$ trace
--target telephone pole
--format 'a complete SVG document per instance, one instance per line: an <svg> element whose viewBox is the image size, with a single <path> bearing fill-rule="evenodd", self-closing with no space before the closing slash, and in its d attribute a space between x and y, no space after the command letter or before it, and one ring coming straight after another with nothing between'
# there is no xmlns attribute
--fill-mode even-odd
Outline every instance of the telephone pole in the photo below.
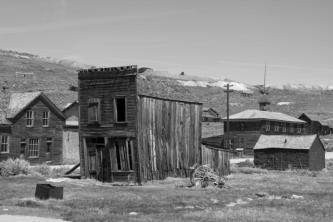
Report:
<svg viewBox="0 0 333 222"><path fill-rule="evenodd" d="M227 147L225 148L230 149L230 128L229 111L229 94L235 90L231 90L230 87L232 86L234 86L228 83L226 86L225 84L226 90L223 91L226 92L227 96L227 119L226 132L225 136L226 134L226 141Z"/></svg>

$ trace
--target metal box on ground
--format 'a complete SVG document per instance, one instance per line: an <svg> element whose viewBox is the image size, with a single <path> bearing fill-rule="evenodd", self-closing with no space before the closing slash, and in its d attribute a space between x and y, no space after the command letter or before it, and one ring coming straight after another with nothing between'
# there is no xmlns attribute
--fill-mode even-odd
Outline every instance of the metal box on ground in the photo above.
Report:
<svg viewBox="0 0 333 222"><path fill-rule="evenodd" d="M54 186L50 184L37 184L36 186L35 197L42 200L46 200L51 198L56 199L63 199L63 187L60 187Z"/></svg>

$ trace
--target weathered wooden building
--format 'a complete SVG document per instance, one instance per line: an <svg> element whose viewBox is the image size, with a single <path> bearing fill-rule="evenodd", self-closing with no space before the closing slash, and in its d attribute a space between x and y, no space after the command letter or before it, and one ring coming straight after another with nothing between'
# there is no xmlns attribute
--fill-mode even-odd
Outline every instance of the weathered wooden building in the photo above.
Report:
<svg viewBox="0 0 333 222"><path fill-rule="evenodd" d="M168 98L164 98L143 94L138 83L137 66L119 67L83 70L79 71L79 126L80 144L81 176L93 178L104 181L126 181L130 180L140 182L155 179L162 179L168 176L189 176L190 167L197 163L201 163L201 152L200 145L202 104L198 103Z"/></svg>
<svg viewBox="0 0 333 222"><path fill-rule="evenodd" d="M203 111L202 116L202 122L220 122L221 120L221 118L218 112L212 108L204 107L203 106L202 113Z"/></svg>
<svg viewBox="0 0 333 222"><path fill-rule="evenodd" d="M57 164L62 162L62 128L64 124L65 118L60 109L42 92L29 92L25 93L15 93L11 94L8 107L2 113L0 128L1 145L0 154L0 161L9 158L25 158L31 163L40 163L48 161L53 164Z"/></svg>
<svg viewBox="0 0 333 222"><path fill-rule="evenodd" d="M330 127L329 126L326 122L321 120L320 116L316 115L309 115L311 114L302 113L298 118L306 122L307 122L308 126L309 133L321 135L327 135L331 133Z"/></svg>
<svg viewBox="0 0 333 222"><path fill-rule="evenodd" d="M254 162L255 166L269 169L282 170L297 168L299 169L320 170L325 168L325 148L323 144L317 135L261 135L259 139L254 148Z"/></svg>
<svg viewBox="0 0 333 222"><path fill-rule="evenodd" d="M301 135L308 134L306 124L306 122L291 116L284 114L283 113L251 109L230 116L230 144L231 148L235 149L239 148L243 148L245 154L253 154L253 148L262 134L267 135ZM224 118L222 122L226 123L226 118ZM226 132L226 125L224 130ZM223 142L226 144L226 141Z"/></svg>
<svg viewBox="0 0 333 222"><path fill-rule="evenodd" d="M63 162L66 163L78 163L80 162L79 153L79 128L78 119L79 109L79 105L77 101L74 101L74 102L67 104L63 110L62 111L65 117L65 124L63 128Z"/></svg>

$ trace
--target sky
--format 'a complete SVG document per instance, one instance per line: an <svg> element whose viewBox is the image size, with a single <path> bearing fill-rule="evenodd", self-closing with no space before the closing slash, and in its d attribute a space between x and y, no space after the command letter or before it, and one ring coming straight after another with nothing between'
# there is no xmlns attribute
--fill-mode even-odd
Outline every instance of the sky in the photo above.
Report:
<svg viewBox="0 0 333 222"><path fill-rule="evenodd" d="M259 84L263 83L264 64L267 63L267 82L271 85L293 84L320 85L333 85L333 0L228 0L124 0L118 1L106 0L0 0L0 48L62 59L68 59L99 67L108 67L134 64L176 74L182 72L191 75L227 78L251 84Z"/></svg>

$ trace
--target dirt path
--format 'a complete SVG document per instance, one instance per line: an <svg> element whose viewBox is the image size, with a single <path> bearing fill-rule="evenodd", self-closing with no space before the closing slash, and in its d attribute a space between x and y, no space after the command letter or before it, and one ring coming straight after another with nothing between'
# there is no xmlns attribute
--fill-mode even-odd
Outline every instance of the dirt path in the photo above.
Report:
<svg viewBox="0 0 333 222"><path fill-rule="evenodd" d="M0 221L3 222L17 222L21 221L28 222L65 222L64 220L60 219L49 218L43 217L28 216L14 215L0 215Z"/></svg>

